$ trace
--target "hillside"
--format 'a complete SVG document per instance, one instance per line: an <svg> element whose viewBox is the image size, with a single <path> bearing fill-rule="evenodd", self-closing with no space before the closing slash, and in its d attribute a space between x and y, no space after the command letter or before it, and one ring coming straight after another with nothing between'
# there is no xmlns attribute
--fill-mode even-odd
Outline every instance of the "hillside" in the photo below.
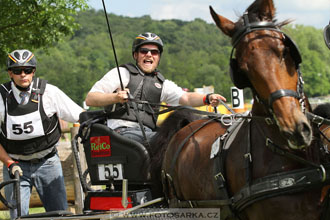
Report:
<svg viewBox="0 0 330 220"><path fill-rule="evenodd" d="M229 75L229 56L232 48L228 37L222 34L220 30L213 24L209 24L200 19L189 22L178 20L165 20L159 21L153 20L148 16L133 18L110 14L109 17L117 55L120 64L133 61L131 54L131 47L134 37L141 33L149 31L158 34L162 39L165 45L160 65L160 70L165 77L174 81L182 87L190 89L207 85L213 85L216 92L221 93L229 99L231 83ZM81 27L71 38L59 43L47 51L43 50L36 51L38 62L37 75L46 79L63 90L75 101L81 105L87 93L94 83L98 80L111 68L116 67L107 27L103 11L90 10L85 12L80 12L76 18ZM307 26L294 26L287 25L284 30L298 45L303 58L303 63L301 67L305 84L304 88L309 97L330 94L329 80L330 76L330 53L323 41L322 30ZM248 99L251 93L246 89L245 95Z"/></svg>

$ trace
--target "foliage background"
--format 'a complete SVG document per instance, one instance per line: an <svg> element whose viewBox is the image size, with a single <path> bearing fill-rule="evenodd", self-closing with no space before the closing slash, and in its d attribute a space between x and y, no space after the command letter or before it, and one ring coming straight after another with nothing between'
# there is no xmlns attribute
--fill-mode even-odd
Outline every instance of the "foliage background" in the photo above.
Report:
<svg viewBox="0 0 330 220"><path fill-rule="evenodd" d="M215 86L215 92L223 94L230 101L230 87L233 86L229 76L229 57L232 48L228 37L223 34L214 24L209 24L199 18L189 22L178 20L166 20L156 21L147 16L133 18L109 14L109 18L119 63L133 62L131 54L132 41L138 34L149 31L158 34L162 39L165 45L159 68L165 77L175 82L182 87L192 89L211 85ZM15 41L11 42L11 47L1 48L3 53L7 53L12 49L25 47L35 52L38 61L37 76L47 79L51 83L57 86L70 96L74 101L81 105L87 93L94 83L102 77L107 71L116 66L105 19L103 11L97 11L93 10L77 11L73 17L77 23L72 30L73 35L66 34L57 39L52 39L49 44L42 45L36 44L29 45ZM296 26L288 25L282 29L298 44L303 60L301 67L305 84L304 90L309 97L325 95L329 94L330 86L329 80L330 74L330 53L323 40L322 30L309 26L298 25ZM1 82L8 81L5 70L0 79ZM38 33L31 32L31 39L38 39ZM251 98L250 90L245 90L245 97ZM2 64L1 69L5 69L5 60Z"/></svg>

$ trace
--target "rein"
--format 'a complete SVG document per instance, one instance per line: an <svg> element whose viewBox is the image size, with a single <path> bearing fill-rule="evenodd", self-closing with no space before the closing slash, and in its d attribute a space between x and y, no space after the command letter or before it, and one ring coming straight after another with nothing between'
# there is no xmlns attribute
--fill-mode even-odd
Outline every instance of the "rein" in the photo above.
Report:
<svg viewBox="0 0 330 220"><path fill-rule="evenodd" d="M144 104L152 106L157 106L165 108L167 108L158 112L154 112L154 114L160 115L166 113L177 110L186 109L190 110L193 114L194 113L211 117L214 117L218 119L225 125L230 125L234 122L241 118L242 119L253 119L262 120L266 121L267 124L271 124L274 119L271 117L250 115L244 115L239 113L231 114L225 114L203 111L194 108L190 106L176 105L177 106L166 105L155 103L150 103L147 101L143 101L130 98L128 100L132 102L136 102L138 104ZM310 112L305 112L306 117L310 120L310 122L320 125L321 124L330 125L330 119L327 119L318 115L316 115ZM231 113L232 111L225 103L222 103ZM227 122L224 121L226 120Z"/></svg>
<svg viewBox="0 0 330 220"><path fill-rule="evenodd" d="M322 177L323 175L322 180L325 181L326 174L324 169L323 165L319 165L315 163L309 161L288 151L283 149L274 143L271 139L267 138L266 139L266 145L272 152L284 157L294 160L302 164L307 165L312 167L321 168L322 171L324 171Z"/></svg>
<svg viewBox="0 0 330 220"><path fill-rule="evenodd" d="M325 118L318 115L316 115L310 112L306 112L306 116L311 122L316 124L320 126L320 125L324 124L326 125L330 125L330 119Z"/></svg>
<svg viewBox="0 0 330 220"><path fill-rule="evenodd" d="M320 133L323 137L324 138L328 141L326 142L329 142L330 144L330 140L329 137L328 137L323 133L327 130L330 129L330 128L329 124L327 127L321 130L320 128L322 127L319 127L319 131Z"/></svg>

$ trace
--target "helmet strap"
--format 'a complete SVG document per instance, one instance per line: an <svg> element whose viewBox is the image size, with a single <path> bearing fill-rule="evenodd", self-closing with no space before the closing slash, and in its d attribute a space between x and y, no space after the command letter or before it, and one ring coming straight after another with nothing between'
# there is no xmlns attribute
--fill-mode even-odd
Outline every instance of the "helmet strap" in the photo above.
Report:
<svg viewBox="0 0 330 220"><path fill-rule="evenodd" d="M29 91L31 84L31 82L29 86L25 88L18 85L17 85L13 79L12 77L11 80L14 84L15 84L16 88L20 90L21 91Z"/></svg>

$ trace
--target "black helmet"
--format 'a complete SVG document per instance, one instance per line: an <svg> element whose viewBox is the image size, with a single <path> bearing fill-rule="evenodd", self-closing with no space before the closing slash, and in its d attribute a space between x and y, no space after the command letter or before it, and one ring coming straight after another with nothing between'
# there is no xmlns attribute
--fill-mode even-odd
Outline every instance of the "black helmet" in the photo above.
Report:
<svg viewBox="0 0 330 220"><path fill-rule="evenodd" d="M7 69L10 69L14 67L23 67L21 66L28 67L32 67L36 68L37 61L34 55L31 51L24 49L22 50L15 50L9 54L8 53L7 64Z"/></svg>
<svg viewBox="0 0 330 220"><path fill-rule="evenodd" d="M324 40L328 48L330 49L330 20L329 23L324 29Z"/></svg>
<svg viewBox="0 0 330 220"><path fill-rule="evenodd" d="M153 33L147 32L146 33L138 35L133 42L132 50L132 54L134 54L134 52L136 52L139 47L145 44L153 44L157 45L160 51L161 54L163 50L163 43L160 37Z"/></svg>

